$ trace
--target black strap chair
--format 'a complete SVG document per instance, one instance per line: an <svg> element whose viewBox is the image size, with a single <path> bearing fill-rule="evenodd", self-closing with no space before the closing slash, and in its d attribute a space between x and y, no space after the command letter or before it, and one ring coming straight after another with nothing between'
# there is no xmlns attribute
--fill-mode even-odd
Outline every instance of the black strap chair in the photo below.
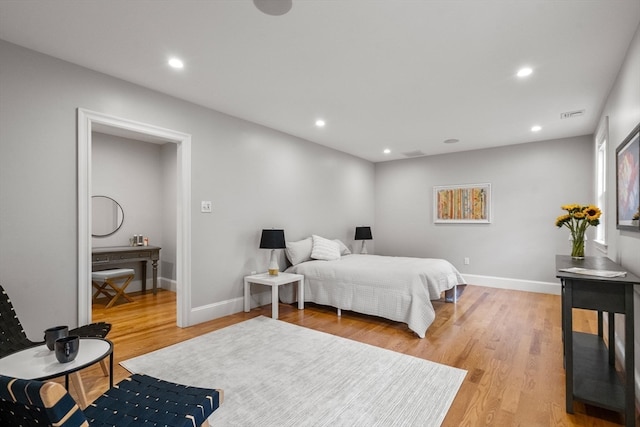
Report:
<svg viewBox="0 0 640 427"><path fill-rule="evenodd" d="M37 342L29 340L20 322L9 297L4 289L0 284L0 358L18 351L31 347L43 344L45 341ZM69 330L69 335L77 335L81 337L96 337L105 338L111 328L111 324L103 322L96 322L73 329Z"/></svg>
<svg viewBox="0 0 640 427"><path fill-rule="evenodd" d="M191 387L160 380L149 376L136 374L119 383L97 399L83 411L63 387L59 383L19 379L0 375L0 426L29 426L34 425L71 427L86 426L165 426L188 427L208 426L208 417L222 404L224 395L222 390Z"/></svg>

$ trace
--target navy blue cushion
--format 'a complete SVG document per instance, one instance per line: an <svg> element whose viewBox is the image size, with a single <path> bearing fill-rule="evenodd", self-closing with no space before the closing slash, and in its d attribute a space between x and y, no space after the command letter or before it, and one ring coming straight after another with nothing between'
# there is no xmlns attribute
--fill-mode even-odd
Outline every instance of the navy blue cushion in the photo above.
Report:
<svg viewBox="0 0 640 427"><path fill-rule="evenodd" d="M160 426L200 426L220 405L223 393L219 390L186 386L143 375L135 374L119 383L100 397L84 411L92 426L113 425L126 427L131 425Z"/></svg>

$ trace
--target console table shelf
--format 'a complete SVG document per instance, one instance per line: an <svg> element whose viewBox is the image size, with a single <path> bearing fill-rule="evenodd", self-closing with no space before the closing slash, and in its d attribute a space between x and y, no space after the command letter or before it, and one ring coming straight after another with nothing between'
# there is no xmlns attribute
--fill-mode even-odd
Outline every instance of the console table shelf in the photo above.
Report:
<svg viewBox="0 0 640 427"><path fill-rule="evenodd" d="M574 375L573 386L574 399L585 403L623 413L625 406L625 389L614 367L609 364L608 350L603 341L599 336L587 333L573 332L573 364L574 372L580 374Z"/></svg>
<svg viewBox="0 0 640 427"><path fill-rule="evenodd" d="M624 277L604 277L560 271L568 268L577 267L593 270L616 271L624 271L623 267L604 257L586 257L581 260L574 260L570 256L556 255L556 277L560 278L562 286L562 324L566 377L566 412L573 413L573 400L624 413L626 426L635 426L636 416L635 412L634 349L634 316L633 287L640 284L640 278L628 272ZM573 331L573 308L598 311L598 335L590 334ZM617 373L615 366L615 313L624 314L624 358L624 374ZM608 347L604 344L603 315L606 311L608 318Z"/></svg>

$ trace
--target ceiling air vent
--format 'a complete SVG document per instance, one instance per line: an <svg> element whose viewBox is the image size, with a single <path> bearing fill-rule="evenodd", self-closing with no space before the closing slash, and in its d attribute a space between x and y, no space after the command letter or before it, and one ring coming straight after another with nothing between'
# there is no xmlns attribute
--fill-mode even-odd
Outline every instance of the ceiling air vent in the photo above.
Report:
<svg viewBox="0 0 640 427"><path fill-rule="evenodd" d="M419 150L415 150L415 151L406 152L402 153L405 157L416 157L425 156L425 153Z"/></svg>
<svg viewBox="0 0 640 427"><path fill-rule="evenodd" d="M563 119L573 118L582 116L585 114L585 110L583 108L582 110L578 110L567 112L561 113L560 118Z"/></svg>

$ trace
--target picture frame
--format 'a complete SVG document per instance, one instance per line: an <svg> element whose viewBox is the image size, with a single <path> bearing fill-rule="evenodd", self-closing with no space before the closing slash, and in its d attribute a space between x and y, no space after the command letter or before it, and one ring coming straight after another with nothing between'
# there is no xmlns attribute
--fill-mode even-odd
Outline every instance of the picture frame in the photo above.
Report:
<svg viewBox="0 0 640 427"><path fill-rule="evenodd" d="M629 134L616 149L616 229L640 232L640 220L633 217L640 212L640 124L638 124Z"/></svg>
<svg viewBox="0 0 640 427"><path fill-rule="evenodd" d="M449 223L482 224L491 223L491 183L481 183L479 184L445 185L433 187L433 213L434 223Z"/></svg>

